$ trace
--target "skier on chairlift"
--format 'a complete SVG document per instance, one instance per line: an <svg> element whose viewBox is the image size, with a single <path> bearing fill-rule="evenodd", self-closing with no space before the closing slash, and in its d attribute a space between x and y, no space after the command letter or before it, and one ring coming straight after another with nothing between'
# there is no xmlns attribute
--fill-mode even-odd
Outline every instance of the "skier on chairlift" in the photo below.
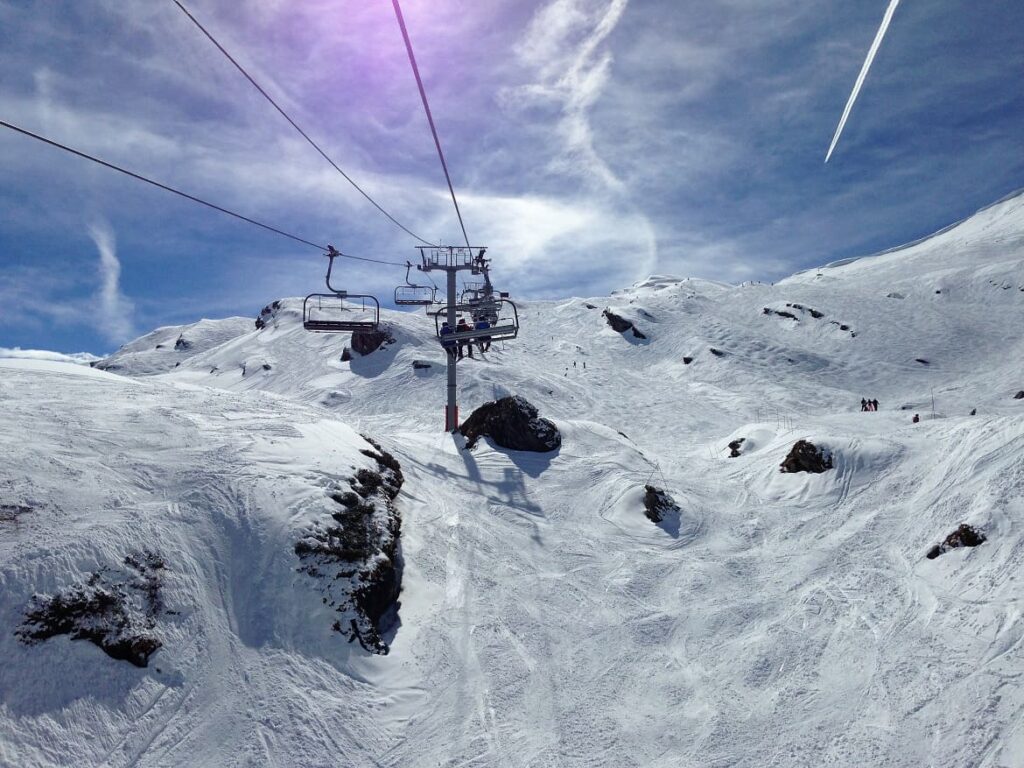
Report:
<svg viewBox="0 0 1024 768"><path fill-rule="evenodd" d="M444 336L450 336L453 332L453 331L448 322L443 322L442 326L440 330L441 342L442 347L450 357L454 359L456 354L456 342L452 339L445 339Z"/></svg>
<svg viewBox="0 0 1024 768"><path fill-rule="evenodd" d="M477 340L479 351L482 353L489 351L491 344L491 340L489 336L480 336ZM474 330L488 330L491 326L487 319L481 316L475 323Z"/></svg>
<svg viewBox="0 0 1024 768"><path fill-rule="evenodd" d="M474 359L472 344L463 339L458 339L458 346L457 359L461 360L464 356L464 351L468 350L469 358ZM456 327L456 332L461 333L473 330L464 318L460 318Z"/></svg>

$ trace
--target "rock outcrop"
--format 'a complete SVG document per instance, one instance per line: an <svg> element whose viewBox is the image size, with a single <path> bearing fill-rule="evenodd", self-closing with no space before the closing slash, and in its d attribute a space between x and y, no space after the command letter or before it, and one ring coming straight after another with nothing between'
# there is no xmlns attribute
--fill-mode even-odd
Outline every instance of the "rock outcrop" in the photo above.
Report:
<svg viewBox="0 0 1024 768"><path fill-rule="evenodd" d="M789 473L805 472L818 474L833 469L833 459L830 453L824 449L820 449L811 442L804 440L798 440L780 466L780 472Z"/></svg>
<svg viewBox="0 0 1024 768"><path fill-rule="evenodd" d="M673 515L678 516L682 512L674 500L665 490L646 484L644 498L645 516L656 524L661 523Z"/></svg>
<svg viewBox="0 0 1024 768"><path fill-rule="evenodd" d="M401 589L402 571L399 550L401 519L394 503L404 481L400 465L394 457L364 436L373 449L361 451L376 462L377 470L362 468L348 481L349 489L334 489L328 495L329 512L322 521L315 523L295 545L294 549L302 564L298 570L319 581L324 603L340 614L331 627L352 642L357 640L364 649L372 653L386 655L390 649L384 637L389 627L387 618L397 607Z"/></svg>
<svg viewBox="0 0 1024 768"><path fill-rule="evenodd" d="M541 452L557 450L561 445L561 436L556 426L549 420L539 417L537 408L520 396L510 396L486 403L475 410L461 426L459 430L467 439L466 449L472 449L481 437L490 437L497 445L510 450Z"/></svg>
<svg viewBox="0 0 1024 768"><path fill-rule="evenodd" d="M363 356L371 354L384 345L394 343L395 340L388 330L378 330L376 331L353 331L351 338L351 346L353 351Z"/></svg>
<svg viewBox="0 0 1024 768"><path fill-rule="evenodd" d="M255 321L255 328L259 330L271 324L276 317L277 312L281 307L281 302L276 300L262 309Z"/></svg>
<svg viewBox="0 0 1024 768"><path fill-rule="evenodd" d="M614 313L608 309L604 309L603 314L609 326L618 333L622 333L631 332L635 338L643 340L648 337L637 329L633 322Z"/></svg>
<svg viewBox="0 0 1024 768"><path fill-rule="evenodd" d="M935 559L952 549L963 547L975 547L986 541L985 535L968 524L962 524L940 544L933 546L925 556L929 559Z"/></svg>
<svg viewBox="0 0 1024 768"><path fill-rule="evenodd" d="M728 443L728 448L730 451L730 458L736 458L742 456L741 448L746 439L747 438L739 438Z"/></svg>
<svg viewBox="0 0 1024 768"><path fill-rule="evenodd" d="M163 607L161 599L162 573L166 567L162 557L146 550L138 555L128 555L123 562L123 568L113 569L106 568L91 574L86 581L52 595L34 595L25 613L25 621L14 633L23 643L33 645L58 635L69 635L72 640L84 639L94 643L112 658L127 661L138 667L148 667L148 658L163 645L154 632L157 618Z"/></svg>

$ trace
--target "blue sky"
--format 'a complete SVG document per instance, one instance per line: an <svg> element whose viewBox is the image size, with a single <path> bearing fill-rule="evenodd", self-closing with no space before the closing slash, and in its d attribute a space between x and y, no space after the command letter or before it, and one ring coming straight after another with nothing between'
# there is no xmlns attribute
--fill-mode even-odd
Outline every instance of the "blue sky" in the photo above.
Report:
<svg viewBox="0 0 1024 768"><path fill-rule="evenodd" d="M888 1L826 2L806 0L404 0L405 12L472 241L490 246L496 283L523 298L601 294L656 272L727 280L773 280L800 269L909 242L1024 186L1024 3L903 0L831 163L823 163L830 139ZM0 117L317 242L330 242L349 253L400 261L413 257L415 242L373 209L270 108L169 0L45 2L0 0ZM253 315L272 299L319 289L325 261L316 251L252 228L4 130L0 135L0 345L102 353L155 326L234 314ZM412 230L457 243L458 229L388 0L190 0L187 5L344 169ZM388 297L403 270L347 262L343 283Z"/></svg>

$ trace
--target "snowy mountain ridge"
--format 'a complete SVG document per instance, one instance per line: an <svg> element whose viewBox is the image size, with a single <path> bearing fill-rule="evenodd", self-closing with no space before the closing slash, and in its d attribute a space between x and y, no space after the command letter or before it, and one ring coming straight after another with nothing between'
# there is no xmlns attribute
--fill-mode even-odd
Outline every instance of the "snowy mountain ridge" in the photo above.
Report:
<svg viewBox="0 0 1024 768"><path fill-rule="evenodd" d="M6 446L0 528L0 762L13 765L219 766L252 765L743 766L1024 765L1024 696L1019 689L1024 611L1016 579L1024 560L1024 403L1023 399L1024 199L1018 195L905 249L804 272L772 286L653 276L611 296L520 303L521 338L459 364L462 414L497 396L522 395L558 426L563 446L547 454L510 453L484 440L471 452L441 430L445 361L424 314L381 311L394 341L369 355L340 360L349 337L308 334L301 327L301 299L284 299L256 325L252 319L211 320L152 332L92 368L32 360L0 360L0 437ZM386 453L402 468L393 529L384 505L364 512L375 537L399 528L400 552L366 552L365 564L395 562L401 571L400 605L379 626L390 653L377 655L343 625L359 616L343 603L359 586L305 571L299 543L361 508ZM34 596L107 587L132 598L130 559L146 551L161 557L160 611L129 619L161 642L144 668L111 657L91 642L59 635L29 646L14 634ZM827 451L833 467L820 474L780 473L780 464L799 439ZM926 553L964 522L985 533L985 543L927 559ZM680 512L655 524L643 514L646 486L667 490ZM632 322L644 337L612 330L605 311ZM862 413L860 398L878 398L879 412Z"/></svg>

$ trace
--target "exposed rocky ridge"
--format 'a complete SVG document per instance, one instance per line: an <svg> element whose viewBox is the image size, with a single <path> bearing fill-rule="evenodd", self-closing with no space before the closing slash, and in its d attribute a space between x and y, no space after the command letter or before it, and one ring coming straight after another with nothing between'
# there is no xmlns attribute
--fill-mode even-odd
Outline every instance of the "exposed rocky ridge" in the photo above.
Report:
<svg viewBox="0 0 1024 768"><path fill-rule="evenodd" d="M520 396L510 396L486 403L475 410L458 430L467 438L466 449L472 449L481 437L488 436L499 446L512 450L546 452L558 449L561 445L561 436L553 421L539 417L537 408Z"/></svg>
<svg viewBox="0 0 1024 768"><path fill-rule="evenodd" d="M295 545L294 549L301 562L300 571L318 580L323 596L323 601L339 614L332 627L351 641L358 640L364 650L385 656L390 649L384 637L389 628L388 618L398 607L402 576L400 549L401 517L394 503L404 481L400 465L392 455L364 436L374 450L364 449L361 453L375 460L378 470L360 469L349 481L349 489L331 488L327 494L327 510L323 519L316 522Z"/></svg>
<svg viewBox="0 0 1024 768"><path fill-rule="evenodd" d="M84 639L93 643L114 659L125 660L139 667L148 667L148 658L163 645L155 633L157 619L163 608L160 592L165 563L160 556L150 551L124 557L123 568L105 568L91 574L86 581L52 595L35 594L26 610L24 623L15 633L24 643L32 645L59 635L68 635L74 640Z"/></svg>

